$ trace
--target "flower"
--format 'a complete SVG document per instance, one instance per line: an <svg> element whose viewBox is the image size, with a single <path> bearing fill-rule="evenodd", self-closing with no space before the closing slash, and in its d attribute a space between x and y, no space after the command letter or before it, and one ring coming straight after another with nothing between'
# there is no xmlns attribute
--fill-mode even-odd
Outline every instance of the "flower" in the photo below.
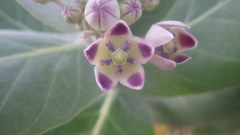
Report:
<svg viewBox="0 0 240 135"><path fill-rule="evenodd" d="M142 88L144 84L145 80L144 70L141 64L144 64L150 60L154 52L154 48L150 44L146 42L142 39L138 37L133 37L131 32L128 26L124 21L121 20L116 23L109 29L105 32L104 37L99 39L88 46L84 51L85 56L91 64L96 65L94 70L95 74L95 78L98 85L102 90L108 90L113 88L117 85L118 81L122 84L130 88L138 90Z"/></svg>
<svg viewBox="0 0 240 135"><path fill-rule="evenodd" d="M153 46L154 44L155 50L155 55L152 57L151 62L158 67L164 69L172 69L176 67L176 64L182 64L186 62L191 59L191 57L184 54L182 54L182 52L195 48L196 48L198 42L194 36L186 31L184 30L190 27L181 22L177 21L162 21L164 22L160 22L153 25L152 26L147 33L145 39L152 43Z"/></svg>
<svg viewBox="0 0 240 135"><path fill-rule="evenodd" d="M120 12L119 5L117 1L118 0L89 0L86 5L84 14L85 16L85 18L89 25L98 31L104 31L108 29L115 23L120 19Z"/></svg>

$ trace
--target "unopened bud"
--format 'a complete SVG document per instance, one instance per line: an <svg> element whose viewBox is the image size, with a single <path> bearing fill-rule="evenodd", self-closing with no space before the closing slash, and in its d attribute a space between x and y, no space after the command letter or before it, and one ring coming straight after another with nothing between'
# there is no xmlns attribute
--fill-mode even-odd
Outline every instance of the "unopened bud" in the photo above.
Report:
<svg viewBox="0 0 240 135"><path fill-rule="evenodd" d="M85 18L88 24L96 30L99 31L104 31L111 27L114 23L120 19L120 11L118 3L116 0L89 0L86 5L84 14L85 16Z"/></svg>
<svg viewBox="0 0 240 135"><path fill-rule="evenodd" d="M135 22L141 17L142 13L142 7L141 3L137 0L124 0L120 2L120 8L121 14L121 18L129 24L129 25L134 23Z"/></svg>
<svg viewBox="0 0 240 135"><path fill-rule="evenodd" d="M82 9L83 10L84 10L87 2L87 0L75 0L75 5L76 5Z"/></svg>
<svg viewBox="0 0 240 135"><path fill-rule="evenodd" d="M142 4L143 9L146 10L150 11L154 9L159 3L159 0L140 0L140 1Z"/></svg>
<svg viewBox="0 0 240 135"><path fill-rule="evenodd" d="M80 22L82 18L82 10L80 9L81 8L75 5L66 5L64 8L63 12L62 10L62 15L64 19L67 23L71 23L76 24Z"/></svg>

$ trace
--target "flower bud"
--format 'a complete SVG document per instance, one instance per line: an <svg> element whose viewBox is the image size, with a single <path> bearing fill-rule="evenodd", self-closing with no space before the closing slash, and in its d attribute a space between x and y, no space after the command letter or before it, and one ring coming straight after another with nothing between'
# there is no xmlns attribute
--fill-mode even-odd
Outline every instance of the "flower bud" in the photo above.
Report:
<svg viewBox="0 0 240 135"><path fill-rule="evenodd" d="M121 17L124 21L126 21L128 25L133 24L135 22L141 17L142 13L142 7L141 3L137 0L124 0L122 1L121 1L119 5L120 5Z"/></svg>
<svg viewBox="0 0 240 135"><path fill-rule="evenodd" d="M62 15L64 19L67 23L71 23L76 24L80 22L82 18L82 11L78 6L74 5L66 5L64 8L63 12L62 10Z"/></svg>
<svg viewBox="0 0 240 135"><path fill-rule="evenodd" d="M85 16L85 18L88 24L96 30L99 31L104 31L111 27L112 25L120 19L120 11L118 3L116 0L89 0L86 5L84 14Z"/></svg>
<svg viewBox="0 0 240 135"><path fill-rule="evenodd" d="M45 4L51 1L54 1L52 0L33 0L33 1L43 4Z"/></svg>
<svg viewBox="0 0 240 135"><path fill-rule="evenodd" d="M140 1L142 4L143 9L146 10L150 11L154 9L159 3L159 0L140 0Z"/></svg>
<svg viewBox="0 0 240 135"><path fill-rule="evenodd" d="M83 10L84 10L87 2L87 0L75 0L75 5L76 5L82 9Z"/></svg>

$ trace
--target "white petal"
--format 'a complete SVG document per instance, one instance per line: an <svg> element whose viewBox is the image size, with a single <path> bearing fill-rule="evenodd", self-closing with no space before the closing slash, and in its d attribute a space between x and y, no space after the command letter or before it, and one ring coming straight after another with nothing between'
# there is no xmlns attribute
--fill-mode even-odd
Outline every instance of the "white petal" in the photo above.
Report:
<svg viewBox="0 0 240 135"><path fill-rule="evenodd" d="M101 90L109 90L113 88L117 85L118 81L118 80L112 77L108 76L108 75L103 73L99 71L97 66L96 65L94 69L95 77L96 81Z"/></svg>
<svg viewBox="0 0 240 135"><path fill-rule="evenodd" d="M139 90L143 88L145 81L145 75L144 68L140 65L138 65L133 72L130 73L121 77L120 79L120 83L132 89Z"/></svg>
<svg viewBox="0 0 240 135"><path fill-rule="evenodd" d="M168 70L174 69L176 66L176 62L173 61L162 57L157 55L154 55L151 60L152 64L153 64L159 68L161 69Z"/></svg>
<svg viewBox="0 0 240 135"><path fill-rule="evenodd" d="M151 43L154 47L157 47L162 45L170 41L174 38L172 34L172 33L165 29L157 25L152 25L152 26L148 31L145 37L145 39Z"/></svg>

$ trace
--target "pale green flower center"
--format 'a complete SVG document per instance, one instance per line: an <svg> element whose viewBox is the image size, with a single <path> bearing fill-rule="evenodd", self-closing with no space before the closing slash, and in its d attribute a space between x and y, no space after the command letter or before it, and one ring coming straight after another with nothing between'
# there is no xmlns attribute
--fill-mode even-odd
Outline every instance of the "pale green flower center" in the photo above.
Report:
<svg viewBox="0 0 240 135"><path fill-rule="evenodd" d="M118 49L111 54L112 61L114 65L125 65L127 61L128 55L128 54L121 49Z"/></svg>
<svg viewBox="0 0 240 135"><path fill-rule="evenodd" d="M170 41L170 42L164 45L163 48L165 53L170 53L174 52L175 44L173 41Z"/></svg>

